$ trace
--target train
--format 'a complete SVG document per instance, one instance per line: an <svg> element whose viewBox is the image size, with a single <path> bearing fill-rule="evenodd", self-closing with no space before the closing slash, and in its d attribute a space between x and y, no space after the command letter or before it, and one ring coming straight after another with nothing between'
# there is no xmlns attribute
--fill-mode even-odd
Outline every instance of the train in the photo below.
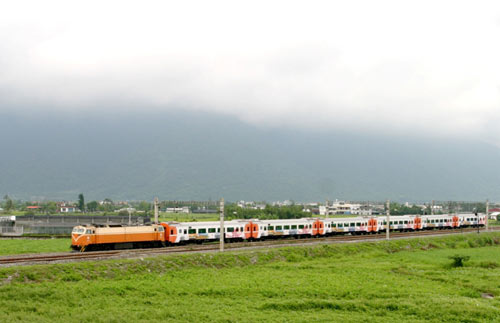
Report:
<svg viewBox="0 0 500 323"><path fill-rule="evenodd" d="M139 226L105 225L90 224L75 226L72 231L72 249L79 251L103 250L160 247L190 243L199 243L220 240L220 222L212 222L162 222L158 224ZM359 216L350 218L316 218L282 219L265 220L261 219L237 219L224 222L224 240L228 242L239 241L253 241L269 239L290 238L301 238L348 234L352 235L361 234L373 234L385 232L388 224L386 216ZM472 214L467 214L390 216L389 231L413 231L439 229L448 229L485 226L487 220L484 214Z"/></svg>

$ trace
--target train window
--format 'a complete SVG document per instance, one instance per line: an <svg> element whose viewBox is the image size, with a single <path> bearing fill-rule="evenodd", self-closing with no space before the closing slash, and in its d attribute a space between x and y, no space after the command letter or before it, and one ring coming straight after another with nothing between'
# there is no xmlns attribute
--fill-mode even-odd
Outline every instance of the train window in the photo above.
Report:
<svg viewBox="0 0 500 323"><path fill-rule="evenodd" d="M276 230L282 230L282 226L276 226Z"/></svg>
<svg viewBox="0 0 500 323"><path fill-rule="evenodd" d="M336 226L336 224L334 223L332 223L332 227L335 228Z"/></svg>
<svg viewBox="0 0 500 323"><path fill-rule="evenodd" d="M227 230L227 232L234 232L234 227L228 227Z"/></svg>
<svg viewBox="0 0 500 323"><path fill-rule="evenodd" d="M216 229L214 228L209 228L208 231L210 233L215 233L216 231Z"/></svg>
<svg viewBox="0 0 500 323"><path fill-rule="evenodd" d="M163 226L160 226L158 230L159 232L163 232L164 230Z"/></svg>
<svg viewBox="0 0 500 323"><path fill-rule="evenodd" d="M188 232L190 234L196 234L196 229L189 229Z"/></svg>
<svg viewBox="0 0 500 323"><path fill-rule="evenodd" d="M355 223L350 223L350 227L354 227L355 225Z"/></svg>
<svg viewBox="0 0 500 323"><path fill-rule="evenodd" d="M239 232L239 228L237 226L235 230L237 232Z"/></svg>
<svg viewBox="0 0 500 323"><path fill-rule="evenodd" d="M361 226L361 223L357 222L359 223L356 223L356 226L359 226L357 227Z"/></svg>
<svg viewBox="0 0 500 323"><path fill-rule="evenodd" d="M89 229L87 229L86 232L86 234L91 234L91 230Z"/></svg>
<svg viewBox="0 0 500 323"><path fill-rule="evenodd" d="M291 226L288 225L284 226L285 231L286 230L289 230L291 228L289 227Z"/></svg>
<svg viewBox="0 0 500 323"><path fill-rule="evenodd" d="M297 225L293 225L292 224L291 229L297 229Z"/></svg>
<svg viewBox="0 0 500 323"><path fill-rule="evenodd" d="M390 221L390 225L393 225L394 224L393 221Z"/></svg>
<svg viewBox="0 0 500 323"><path fill-rule="evenodd" d="M303 229L304 227L304 225L299 225L299 229Z"/></svg>
<svg viewBox="0 0 500 323"><path fill-rule="evenodd" d="M408 224L408 221L404 221L404 224Z"/></svg>
<svg viewBox="0 0 500 323"><path fill-rule="evenodd" d="M244 228L243 230L243 227L240 227L240 231L243 232Z"/></svg>
<svg viewBox="0 0 500 323"><path fill-rule="evenodd" d="M399 224L403 224L403 221L399 221Z"/></svg>
<svg viewBox="0 0 500 323"><path fill-rule="evenodd" d="M268 226L268 230L272 230L270 231L274 230L274 226Z"/></svg>
<svg viewBox="0 0 500 323"><path fill-rule="evenodd" d="M170 234L173 235L174 234L174 230L172 229L171 228Z"/></svg>
<svg viewBox="0 0 500 323"><path fill-rule="evenodd" d="M204 228L200 228L199 230L198 228L198 233L201 233L199 234L204 233L202 234L206 233L206 229Z"/></svg>

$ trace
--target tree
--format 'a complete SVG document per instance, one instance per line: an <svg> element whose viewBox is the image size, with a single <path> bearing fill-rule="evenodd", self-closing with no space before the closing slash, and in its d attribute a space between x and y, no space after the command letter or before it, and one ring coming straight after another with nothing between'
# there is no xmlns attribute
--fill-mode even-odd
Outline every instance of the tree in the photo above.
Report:
<svg viewBox="0 0 500 323"><path fill-rule="evenodd" d="M83 193L80 193L78 196L78 207L80 210L80 211L84 212L85 210L85 206L84 197Z"/></svg>
<svg viewBox="0 0 500 323"><path fill-rule="evenodd" d="M41 205L42 209L42 211L49 214L51 213L55 213L57 210L57 203L53 201L49 201L47 202L46 202Z"/></svg>
<svg viewBox="0 0 500 323"><path fill-rule="evenodd" d="M7 195L4 196L5 203L4 208L6 212L7 210L7 212L13 209L14 205L12 199Z"/></svg>
<svg viewBox="0 0 500 323"><path fill-rule="evenodd" d="M87 210L90 212L95 212L97 210L98 206L98 202L96 201L92 201L88 203L87 204Z"/></svg>

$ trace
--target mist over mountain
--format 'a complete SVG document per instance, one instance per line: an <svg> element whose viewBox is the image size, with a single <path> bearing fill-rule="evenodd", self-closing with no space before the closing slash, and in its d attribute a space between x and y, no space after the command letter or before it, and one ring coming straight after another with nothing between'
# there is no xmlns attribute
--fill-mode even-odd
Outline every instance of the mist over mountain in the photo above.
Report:
<svg viewBox="0 0 500 323"><path fill-rule="evenodd" d="M500 149L481 142L447 139L422 139L369 135L355 129L350 132L327 129L309 131L286 128L252 126L235 118L208 113L171 112L99 114L58 113L48 112L28 115L9 112L0 112L0 135L2 139L0 158L0 194L22 199L60 199L75 200L79 193L84 193L87 200L108 198L117 199L151 200L154 196L170 200L202 200L224 198L228 200L266 200L323 201L327 199L420 201L439 200L497 200L500 195ZM426 129L414 129L421 132Z"/></svg>

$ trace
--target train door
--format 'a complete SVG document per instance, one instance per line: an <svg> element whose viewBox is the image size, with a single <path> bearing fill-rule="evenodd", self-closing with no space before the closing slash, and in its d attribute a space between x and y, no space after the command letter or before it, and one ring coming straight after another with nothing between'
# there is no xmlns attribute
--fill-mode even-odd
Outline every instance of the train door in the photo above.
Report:
<svg viewBox="0 0 500 323"><path fill-rule="evenodd" d="M245 239L249 239L252 238L252 234L253 224L250 220L249 222L245 224L244 231L244 237Z"/></svg>
<svg viewBox="0 0 500 323"><path fill-rule="evenodd" d="M414 220L414 229L417 230L422 229L422 226L421 217L416 217Z"/></svg>
<svg viewBox="0 0 500 323"><path fill-rule="evenodd" d="M459 225L459 220L458 216L453 216L452 219L452 227L458 227Z"/></svg>
<svg viewBox="0 0 500 323"><path fill-rule="evenodd" d="M252 223L252 238L254 239L258 239L259 237L259 225L256 223Z"/></svg>
<svg viewBox="0 0 500 323"><path fill-rule="evenodd" d="M370 218L368 221L368 232L376 232L377 230L377 219L375 218Z"/></svg>
<svg viewBox="0 0 500 323"><path fill-rule="evenodd" d="M323 235L324 233L324 222L319 220L317 220L313 222L313 227L312 234L315 235Z"/></svg>

